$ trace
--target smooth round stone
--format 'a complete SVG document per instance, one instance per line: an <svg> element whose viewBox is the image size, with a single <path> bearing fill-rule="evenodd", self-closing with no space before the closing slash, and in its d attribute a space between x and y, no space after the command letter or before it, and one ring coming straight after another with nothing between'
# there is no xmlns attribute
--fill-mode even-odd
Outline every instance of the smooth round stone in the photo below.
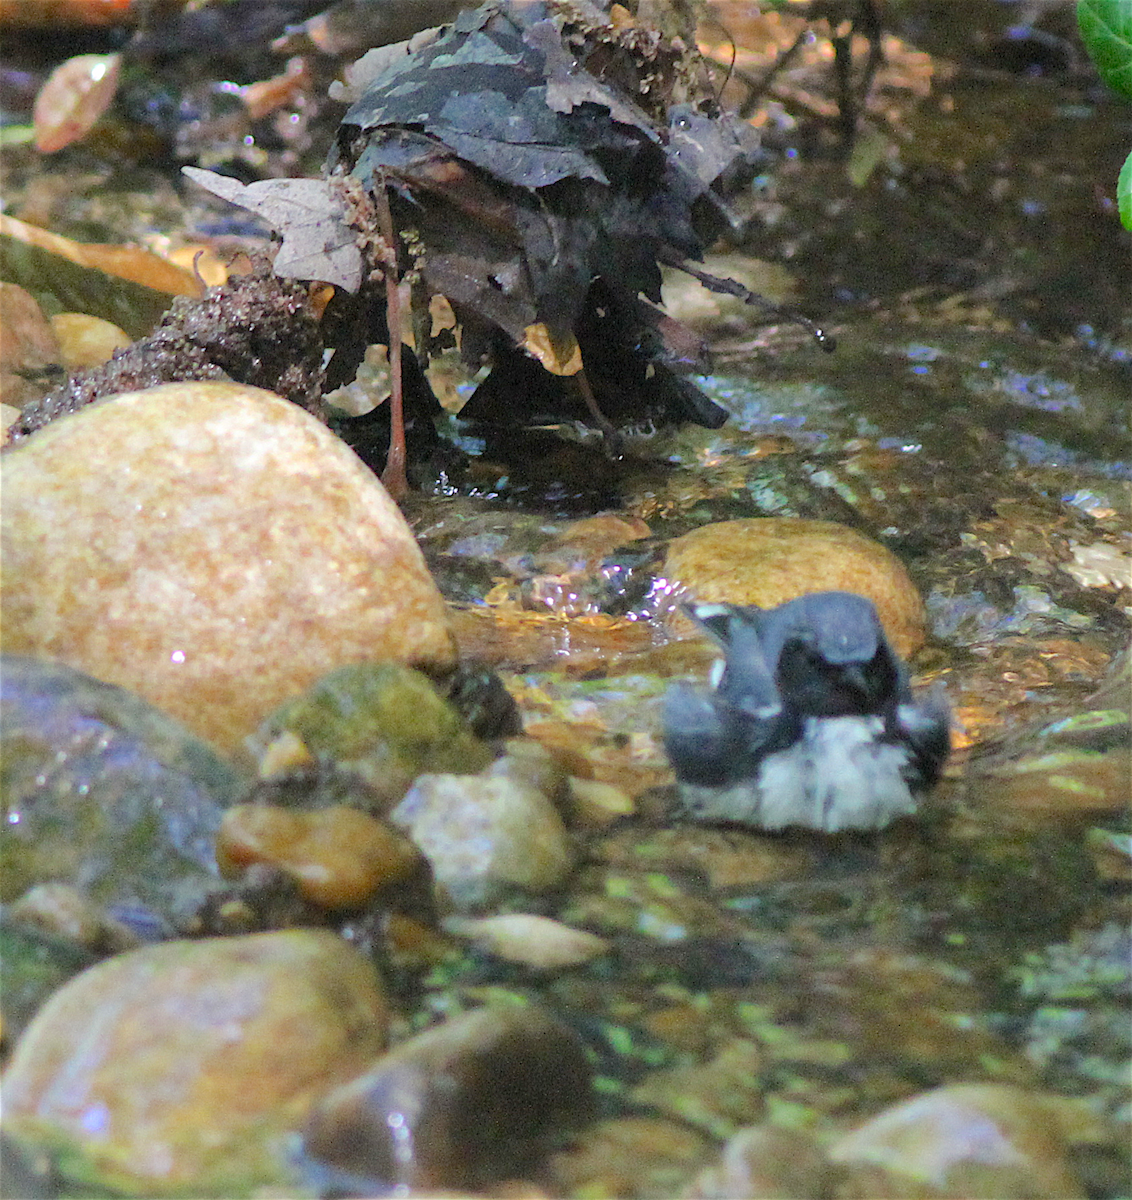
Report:
<svg viewBox="0 0 1132 1200"><path fill-rule="evenodd" d="M828 1148L828 1157L845 1172L837 1193L847 1200L877 1198L920 1200L921 1196L960 1200L969 1197L1041 1197L1045 1200L1080 1200L1086 1193L1069 1168L1067 1150L1076 1126L1091 1140L1096 1131L1082 1129L1072 1101L1001 1084L979 1083L950 1085L925 1092L884 1111Z"/></svg>
<svg viewBox="0 0 1132 1200"><path fill-rule="evenodd" d="M235 748L276 705L340 664L379 659L430 665L451 665L456 652L444 605L407 523L378 480L336 436L303 409L261 389L221 383L181 383L120 395L54 422L3 455L3 617L6 651L56 659L141 694L220 747Z"/></svg>
<svg viewBox="0 0 1132 1200"><path fill-rule="evenodd" d="M94 368L108 361L115 353L131 344L132 340L128 334L110 321L83 313L68 312L59 314L51 318L51 326L59 342L63 365L71 372Z"/></svg>
<svg viewBox="0 0 1132 1200"><path fill-rule="evenodd" d="M314 1099L368 1068L385 1047L388 1013L374 967L359 953L329 931L289 930L248 936L162 943L111 957L70 980L39 1011L15 1047L4 1078L5 1122L18 1136L65 1138L84 1152L104 1180L134 1194L246 1195L255 1187L285 1179L277 1148L281 1137L302 1124Z"/></svg>
<svg viewBox="0 0 1132 1200"><path fill-rule="evenodd" d="M374 816L340 804L304 813L266 804L242 804L226 811L217 840L216 857L222 871L232 876L251 864L267 864L278 868L295 881L301 894L315 904L330 910L362 906L381 890L428 869L419 850L408 838Z"/></svg>
<svg viewBox="0 0 1132 1200"><path fill-rule="evenodd" d="M492 1190L492 1185L525 1172L535 1164L547 1138L590 1114L592 1073L579 1037L535 1005L491 1005L459 1015L398 1045L368 1073L332 1092L314 1108L304 1136L305 1153L322 1166L370 1186L361 1195L417 1194L468 1188Z"/></svg>
<svg viewBox="0 0 1132 1200"><path fill-rule="evenodd" d="M506 777L423 774L389 816L392 822L405 830L430 861L436 882L459 909L479 908L498 899L514 887L526 892L544 891L559 885L573 866L574 855L564 823L551 802L532 786Z"/></svg>
<svg viewBox="0 0 1132 1200"><path fill-rule="evenodd" d="M771 608L805 593L835 590L859 593L874 602L886 632L898 654L905 658L923 643L926 617L923 601L902 563L884 546L843 525L832 522L794 518L753 518L710 523L672 540L664 565L665 577L687 590L697 602L725 602ZM692 622L681 614L673 617L672 626L682 634L692 631Z"/></svg>

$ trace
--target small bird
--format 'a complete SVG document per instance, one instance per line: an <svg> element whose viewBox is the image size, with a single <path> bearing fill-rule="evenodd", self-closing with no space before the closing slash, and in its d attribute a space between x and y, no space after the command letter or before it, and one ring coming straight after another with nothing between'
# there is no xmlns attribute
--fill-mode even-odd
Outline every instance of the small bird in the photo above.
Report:
<svg viewBox="0 0 1132 1200"><path fill-rule="evenodd" d="M769 830L801 825L830 833L851 829L880 829L897 817L914 812L921 796L935 783L950 749L950 708L941 694L914 699L905 669L886 638L873 603L854 593L831 591L805 595L771 609L724 604L687 605L688 614L721 644L725 657L713 671L711 692L676 684L664 699L664 740L685 812L695 820L735 822Z"/></svg>

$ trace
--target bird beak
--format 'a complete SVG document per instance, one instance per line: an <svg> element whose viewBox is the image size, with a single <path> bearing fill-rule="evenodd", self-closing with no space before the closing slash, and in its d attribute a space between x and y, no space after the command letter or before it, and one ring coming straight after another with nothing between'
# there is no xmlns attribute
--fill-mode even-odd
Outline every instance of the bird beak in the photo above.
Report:
<svg viewBox="0 0 1132 1200"><path fill-rule="evenodd" d="M844 667L841 673L841 677L847 687L863 698L867 698L871 692L862 667L854 664Z"/></svg>

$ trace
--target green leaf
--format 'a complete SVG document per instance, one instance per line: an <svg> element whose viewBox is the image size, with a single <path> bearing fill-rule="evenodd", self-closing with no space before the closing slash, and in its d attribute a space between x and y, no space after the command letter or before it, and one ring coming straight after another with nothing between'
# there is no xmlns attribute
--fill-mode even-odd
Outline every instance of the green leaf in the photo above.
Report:
<svg viewBox="0 0 1132 1200"><path fill-rule="evenodd" d="M1103 80L1112 88L1132 100L1132 0L1078 0L1077 17L1082 39Z"/></svg>
<svg viewBox="0 0 1132 1200"><path fill-rule="evenodd" d="M1130 153L1125 162L1119 174L1117 184L1117 198L1118 208L1122 223L1127 230L1132 231L1132 153Z"/></svg>

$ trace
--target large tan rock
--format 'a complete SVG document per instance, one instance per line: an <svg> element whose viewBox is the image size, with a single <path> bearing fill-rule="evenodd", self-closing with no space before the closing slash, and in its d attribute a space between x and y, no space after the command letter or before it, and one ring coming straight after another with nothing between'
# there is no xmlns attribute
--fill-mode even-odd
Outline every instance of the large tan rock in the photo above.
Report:
<svg viewBox="0 0 1132 1200"><path fill-rule="evenodd" d="M671 541L664 568L666 577L686 590L697 602L721 602L772 607L806 593L835 590L859 593L874 602L888 637L899 654L904 658L924 642L925 613L922 599L903 565L886 547L839 523L795 518L749 518L707 524ZM681 615L672 625L681 634L691 633L693 624Z"/></svg>
<svg viewBox="0 0 1132 1200"><path fill-rule="evenodd" d="M61 1137L75 1143L105 1182L137 1195L245 1195L262 1182L280 1182L280 1140L304 1121L314 1099L370 1067L386 1045L389 1015L376 973L368 959L327 930L290 930L237 937L167 942L120 954L84 971L57 991L37 1014L16 1045L3 1082L6 1126L30 1139Z"/></svg>
<svg viewBox="0 0 1132 1200"><path fill-rule="evenodd" d="M124 394L57 421L3 455L3 635L5 651L54 659L140 694L222 748L233 749L283 700L299 693L325 672L349 662L388 659L419 665L451 663L456 653L443 602L405 520L376 477L319 421L293 404L261 389L220 383L182 383Z"/></svg>

